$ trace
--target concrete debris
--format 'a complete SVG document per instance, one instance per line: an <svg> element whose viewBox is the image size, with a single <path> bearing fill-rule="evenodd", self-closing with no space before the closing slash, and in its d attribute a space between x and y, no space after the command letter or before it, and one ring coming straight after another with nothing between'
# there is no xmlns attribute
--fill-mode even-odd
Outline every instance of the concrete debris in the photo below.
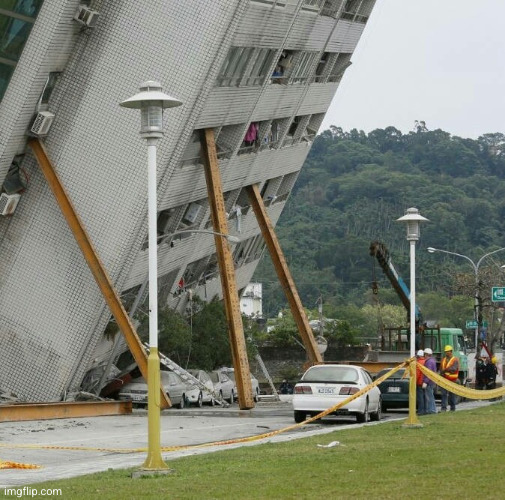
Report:
<svg viewBox="0 0 505 500"><path fill-rule="evenodd" d="M65 401L69 402L74 401L104 401L108 400L107 398L103 398L94 394L87 392L83 391L79 391L79 392L70 393L66 395Z"/></svg>
<svg viewBox="0 0 505 500"><path fill-rule="evenodd" d="M12 403L21 402L20 398L18 398L16 394L10 391L6 390L1 387L0 388L0 404L8 404Z"/></svg>

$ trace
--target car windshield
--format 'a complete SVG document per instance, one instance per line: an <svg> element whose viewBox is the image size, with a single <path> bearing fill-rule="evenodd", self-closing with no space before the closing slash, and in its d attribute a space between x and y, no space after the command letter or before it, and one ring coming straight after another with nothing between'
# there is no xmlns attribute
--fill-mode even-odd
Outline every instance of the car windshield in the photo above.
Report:
<svg viewBox="0 0 505 500"><path fill-rule="evenodd" d="M218 383L219 381L219 376L217 372L211 372L210 375L211 380L215 383Z"/></svg>
<svg viewBox="0 0 505 500"><path fill-rule="evenodd" d="M343 366L318 366L310 369L306 372L302 378L303 381L308 382L334 382L357 383L359 379L358 371L355 368Z"/></svg>
<svg viewBox="0 0 505 500"><path fill-rule="evenodd" d="M405 378L403 377L408 378L408 372L406 376L405 375L405 369L401 368L403 369L400 369L391 376L387 378L391 379L398 379ZM390 371L392 370L390 369L385 369L383 370L382 370L378 373L376 378L382 377L384 375Z"/></svg>

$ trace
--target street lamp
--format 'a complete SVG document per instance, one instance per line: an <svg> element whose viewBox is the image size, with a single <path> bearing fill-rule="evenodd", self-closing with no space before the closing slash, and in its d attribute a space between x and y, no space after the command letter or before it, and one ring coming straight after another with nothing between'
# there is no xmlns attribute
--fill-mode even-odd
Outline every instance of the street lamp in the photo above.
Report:
<svg viewBox="0 0 505 500"><path fill-rule="evenodd" d="M162 92L161 83L154 81L147 81L141 84L139 93L119 104L124 108L141 109L141 126L140 135L147 140L148 158L148 236L149 250L148 254L149 266L149 345L148 368L148 454L142 468L149 471L155 471L168 469L161 456L160 433L160 360L158 350L158 305L157 274L157 211L156 148L158 140L163 136L163 109L180 106L182 102Z"/></svg>
<svg viewBox="0 0 505 500"><path fill-rule="evenodd" d="M405 222L407 226L407 239L410 243L410 357L414 359L415 353L415 346L416 324L415 317L416 301L415 278L415 245L420 237L420 223L428 221L425 217L421 216L417 208L409 208L404 216L396 220L399 222ZM409 416L404 425L408 427L418 427L422 425L419 421L416 414L416 381L415 372L411 367L409 393Z"/></svg>
<svg viewBox="0 0 505 500"><path fill-rule="evenodd" d="M479 333L482 323L482 313L480 289L479 271L480 265L485 258L498 252L505 250L505 246L496 250L483 255L475 264L473 260L466 256L458 253L431 247L427 247L428 253L433 253L440 252L466 259L472 266L475 276L475 289L474 312L474 319L476 320L475 335L475 356L477 357L479 338Z"/></svg>

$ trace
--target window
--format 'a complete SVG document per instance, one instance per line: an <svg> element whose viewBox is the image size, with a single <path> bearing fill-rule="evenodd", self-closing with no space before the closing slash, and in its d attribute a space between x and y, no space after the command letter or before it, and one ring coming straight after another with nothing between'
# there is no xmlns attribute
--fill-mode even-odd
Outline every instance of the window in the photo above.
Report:
<svg viewBox="0 0 505 500"><path fill-rule="evenodd" d="M36 17L42 5L43 0L3 0L0 6L0 100L3 98L11 77L14 71L16 64L19 59L32 28Z"/></svg>
<svg viewBox="0 0 505 500"><path fill-rule="evenodd" d="M248 85L261 85L265 81L276 53L276 49L256 49L248 47L232 47L229 52L223 65L220 74L217 79L217 86L237 86L241 84Z"/></svg>
<svg viewBox="0 0 505 500"><path fill-rule="evenodd" d="M315 77L314 81L318 82L322 82L325 80L325 76L330 53L326 52L322 54L322 55L316 68Z"/></svg>
<svg viewBox="0 0 505 500"><path fill-rule="evenodd" d="M325 1L323 0L304 0L303 8L308 8L318 10L323 2Z"/></svg>
<svg viewBox="0 0 505 500"><path fill-rule="evenodd" d="M0 101L1 101L6 90L11 77L13 73L15 68L15 64L8 64L0 62Z"/></svg>
<svg viewBox="0 0 505 500"><path fill-rule="evenodd" d="M39 102L39 107L47 106L48 102L56 84L58 78L61 72L50 72L47 80Z"/></svg>
<svg viewBox="0 0 505 500"><path fill-rule="evenodd" d="M314 64L319 54L315 52L302 52L298 57L296 62L293 67L291 74L291 83L299 83L303 82L307 80L313 76L313 70Z"/></svg>
<svg viewBox="0 0 505 500"><path fill-rule="evenodd" d="M245 72L245 69L254 49L246 47L232 47L229 52L224 62L217 80L218 86L238 86Z"/></svg>
<svg viewBox="0 0 505 500"><path fill-rule="evenodd" d="M350 60L352 55L351 53L339 53L334 65L330 73L328 80L330 82L339 82L344 74L346 69L352 64Z"/></svg>
<svg viewBox="0 0 505 500"><path fill-rule="evenodd" d="M181 161L181 166L189 165L202 164L201 154L201 150L200 131L195 129L192 134L187 145Z"/></svg>
<svg viewBox="0 0 505 500"><path fill-rule="evenodd" d="M246 71L245 85L262 85L267 76L276 53L276 49L258 49L255 54L255 59L252 67Z"/></svg>
<svg viewBox="0 0 505 500"><path fill-rule="evenodd" d="M319 53L315 52L283 50L276 65L273 73L271 77L271 83L286 84L308 82L313 76Z"/></svg>
<svg viewBox="0 0 505 500"><path fill-rule="evenodd" d="M287 77L290 75L293 64L293 59L294 55L292 51L288 50L283 50L276 65L271 77L271 83L287 83L288 79Z"/></svg>
<svg viewBox="0 0 505 500"><path fill-rule="evenodd" d="M341 17L344 19L350 20L355 22L366 23L374 5L374 0L347 0Z"/></svg>
<svg viewBox="0 0 505 500"><path fill-rule="evenodd" d="M321 11L321 15L332 17L336 17L340 11L341 8L344 1L345 0L325 0Z"/></svg>

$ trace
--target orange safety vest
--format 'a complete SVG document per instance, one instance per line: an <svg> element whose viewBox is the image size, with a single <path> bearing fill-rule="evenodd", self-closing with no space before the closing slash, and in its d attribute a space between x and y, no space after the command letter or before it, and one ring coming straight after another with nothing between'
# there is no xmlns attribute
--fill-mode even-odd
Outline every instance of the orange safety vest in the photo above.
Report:
<svg viewBox="0 0 505 500"><path fill-rule="evenodd" d="M417 366L416 368L416 385L418 386L422 386L423 380L423 374L419 368ZM424 358L421 358L417 359L417 363L418 363L424 366L425 364L426 359Z"/></svg>
<svg viewBox="0 0 505 500"><path fill-rule="evenodd" d="M458 379L458 370L453 373L447 371L455 364L453 363L459 364L459 361L457 357L453 356L448 360L447 357L444 356L441 362L440 369L442 376L447 379L454 382Z"/></svg>

